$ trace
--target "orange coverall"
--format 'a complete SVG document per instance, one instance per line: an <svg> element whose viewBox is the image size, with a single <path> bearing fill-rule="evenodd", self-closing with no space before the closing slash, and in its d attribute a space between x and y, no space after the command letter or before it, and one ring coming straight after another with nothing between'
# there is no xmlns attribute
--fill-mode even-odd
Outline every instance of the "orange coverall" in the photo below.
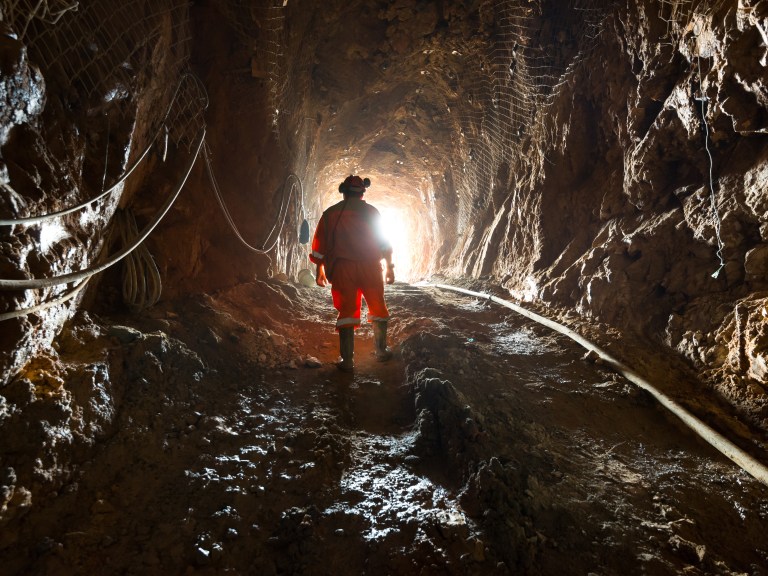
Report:
<svg viewBox="0 0 768 576"><path fill-rule="evenodd" d="M326 276L331 283L333 303L338 312L336 328L349 327L359 328L361 311L361 297L365 298L368 308L368 321L387 320L389 315L384 298L384 280L382 272L381 260L391 255L391 245L382 233L380 223L380 212L360 198L350 197L326 209L318 223L313 239L310 260L317 265L323 264Z"/></svg>

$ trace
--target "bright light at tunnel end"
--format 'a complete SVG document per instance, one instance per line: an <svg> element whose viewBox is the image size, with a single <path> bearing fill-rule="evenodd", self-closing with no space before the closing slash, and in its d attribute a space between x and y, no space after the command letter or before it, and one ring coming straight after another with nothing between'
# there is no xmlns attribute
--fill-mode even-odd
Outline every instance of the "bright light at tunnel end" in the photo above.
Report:
<svg viewBox="0 0 768 576"><path fill-rule="evenodd" d="M402 210L396 208L386 207L380 208L382 230L384 234L389 240L393 249L393 262L395 265L395 275L397 280L404 281L411 281L413 262L413 256L411 252L411 242L409 222Z"/></svg>

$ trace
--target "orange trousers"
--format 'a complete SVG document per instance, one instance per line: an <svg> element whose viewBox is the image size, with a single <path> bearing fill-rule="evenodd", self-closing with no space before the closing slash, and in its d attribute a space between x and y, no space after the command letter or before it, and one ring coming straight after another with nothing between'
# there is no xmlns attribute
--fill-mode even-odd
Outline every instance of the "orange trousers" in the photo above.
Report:
<svg viewBox="0 0 768 576"><path fill-rule="evenodd" d="M361 312L361 298L364 297L368 307L368 321L387 320L389 316L384 297L384 282L381 261L358 261L339 259L334 264L332 282L332 296L334 306L338 312L336 328L349 327L359 328Z"/></svg>

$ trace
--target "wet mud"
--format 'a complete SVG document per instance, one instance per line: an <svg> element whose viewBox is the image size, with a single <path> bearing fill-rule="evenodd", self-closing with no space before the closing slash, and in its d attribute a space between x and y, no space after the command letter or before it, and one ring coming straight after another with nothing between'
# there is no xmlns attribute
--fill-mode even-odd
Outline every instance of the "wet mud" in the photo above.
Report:
<svg viewBox="0 0 768 576"><path fill-rule="evenodd" d="M645 394L613 372L584 359L583 350L569 340L487 302L423 287L398 284L388 290L395 358L386 364L374 361L369 327L357 331L354 375L336 370L337 342L328 292L277 282L257 282L211 296L199 296L159 306L145 317L81 315L61 337L56 357L8 385L2 420L4 487L0 564L7 574L654 574L768 574L768 490L682 426ZM10 439L22 439L39 457L24 457ZM49 424L48 430L33 430L35 414Z"/></svg>

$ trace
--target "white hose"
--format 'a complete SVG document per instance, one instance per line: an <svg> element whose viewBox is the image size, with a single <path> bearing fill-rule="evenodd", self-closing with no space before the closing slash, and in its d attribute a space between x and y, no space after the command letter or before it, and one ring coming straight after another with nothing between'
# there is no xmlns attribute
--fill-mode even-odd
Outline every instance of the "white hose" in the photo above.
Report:
<svg viewBox="0 0 768 576"><path fill-rule="evenodd" d="M7 219L0 219L0 226L28 225L45 221L78 211L100 200L106 196L111 194L118 189L141 163L151 149L155 142L155 137L142 153L122 176L113 184L98 195L69 208L54 212L37 216L26 217Z"/></svg>
<svg viewBox="0 0 768 576"><path fill-rule="evenodd" d="M122 292L123 300L132 311L140 311L155 305L160 299L162 292L162 280L160 272L154 260L145 243L141 243L136 250L127 255L124 261ZM127 208L117 212L115 220L123 246L131 245L139 233L137 224L133 212Z"/></svg>
<svg viewBox="0 0 768 576"><path fill-rule="evenodd" d="M476 292L448 285L427 283L425 285L462 293L472 296L489 300L504 306L538 323L569 337L587 350L595 352L608 365L636 385L649 393L703 439L745 471L764 484L768 486L768 467L741 449L715 430L697 418L665 394L657 389L637 373L603 350L577 333L561 324L529 311L509 301L484 293Z"/></svg>
<svg viewBox="0 0 768 576"><path fill-rule="evenodd" d="M197 159L205 137L205 129L202 128L194 154L192 154L184 172L183 178L150 223L142 230L140 234L132 244L125 247L103 263L81 271L45 278L32 278L16 280L8 279L0 279L0 290L13 290L39 288L81 281L103 271L122 259L136 248L145 240L164 217L175 201L185 184Z"/></svg>
<svg viewBox="0 0 768 576"><path fill-rule="evenodd" d="M0 313L0 322L10 319L22 317L33 313L41 311L66 302L76 296L88 283L91 277L86 277L75 287L63 295L53 300L47 301L31 307L26 308L3 313Z"/></svg>
<svg viewBox="0 0 768 576"><path fill-rule="evenodd" d="M203 153L210 182L216 198L225 218L235 235L246 248L258 254L267 255L274 249L278 242L284 226L289 209L289 204L291 196L294 192L297 183L300 190L302 206L302 216L304 215L303 208L303 185L300 178L294 173L288 174L283 187L283 195L279 212L275 223L263 243L263 248L258 248L247 242L239 230L222 196L212 165L212 154L206 141L203 147ZM280 227L270 246L266 247L275 233L279 223ZM288 185L293 179L295 182L288 191L287 197L285 191Z"/></svg>

